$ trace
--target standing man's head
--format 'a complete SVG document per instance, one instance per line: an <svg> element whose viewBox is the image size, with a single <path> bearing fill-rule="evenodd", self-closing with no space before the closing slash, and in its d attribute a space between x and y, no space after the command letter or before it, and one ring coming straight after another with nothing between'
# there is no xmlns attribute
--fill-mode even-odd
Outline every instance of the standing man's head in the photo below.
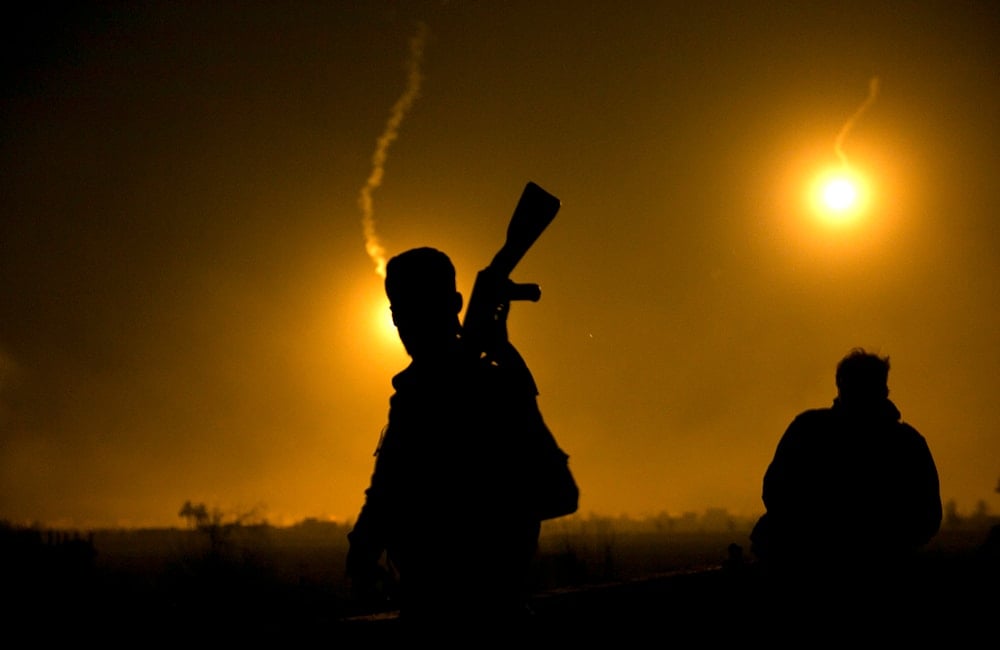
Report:
<svg viewBox="0 0 1000 650"><path fill-rule="evenodd" d="M846 355L838 364L836 372L836 381L839 401L847 406L853 407L857 406L861 407L881 404L889 396L888 377L890 366L888 357L881 357L858 347Z"/></svg>
<svg viewBox="0 0 1000 650"><path fill-rule="evenodd" d="M385 287L394 323L407 353L415 359L441 352L455 343L461 327L458 316L463 304L462 296L456 289L455 269L447 254L429 247L422 247L409 250L389 259L386 268Z"/></svg>

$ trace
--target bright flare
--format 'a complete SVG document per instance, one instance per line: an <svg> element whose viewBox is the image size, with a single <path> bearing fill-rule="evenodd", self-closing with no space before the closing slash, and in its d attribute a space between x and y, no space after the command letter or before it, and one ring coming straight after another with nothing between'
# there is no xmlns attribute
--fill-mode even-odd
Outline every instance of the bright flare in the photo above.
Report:
<svg viewBox="0 0 1000 650"><path fill-rule="evenodd" d="M823 190L823 203L831 210L837 212L841 212L848 209L853 206L859 196L856 188L850 180L846 178L837 178L828 182Z"/></svg>
<svg viewBox="0 0 1000 650"><path fill-rule="evenodd" d="M393 347L402 345L398 337L398 333L392 318L392 314L389 305L388 299L383 296L373 304L371 327L373 331L376 332L380 340L385 344Z"/></svg>
<svg viewBox="0 0 1000 650"><path fill-rule="evenodd" d="M850 170L841 168L823 173L816 179L811 194L811 202L815 211L828 221L836 223L852 221L865 211L869 198L867 184L861 176Z"/></svg>

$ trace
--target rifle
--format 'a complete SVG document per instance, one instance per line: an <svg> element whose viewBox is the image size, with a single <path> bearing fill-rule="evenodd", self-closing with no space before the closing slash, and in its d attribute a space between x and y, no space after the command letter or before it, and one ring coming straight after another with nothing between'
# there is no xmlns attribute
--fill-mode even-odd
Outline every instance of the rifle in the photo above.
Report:
<svg viewBox="0 0 1000 650"><path fill-rule="evenodd" d="M468 353L476 359L494 356L499 347L507 344L506 316L511 301L522 300L537 302L541 295L539 286L533 283L523 284L513 282L509 276L525 254L555 217L561 205L560 200L533 182L528 181L515 208L507 229L505 241L489 265L478 273L470 297L462 327L462 340Z"/></svg>

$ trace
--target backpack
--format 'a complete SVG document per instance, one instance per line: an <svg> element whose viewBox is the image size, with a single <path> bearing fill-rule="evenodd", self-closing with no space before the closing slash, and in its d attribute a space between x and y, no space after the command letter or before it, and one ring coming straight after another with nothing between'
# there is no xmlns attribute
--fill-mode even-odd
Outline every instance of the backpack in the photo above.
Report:
<svg viewBox="0 0 1000 650"><path fill-rule="evenodd" d="M536 515L541 521L574 514L578 508L579 492L578 486L568 464L569 456L558 447L553 439L554 448L542 456L536 470L533 501Z"/></svg>

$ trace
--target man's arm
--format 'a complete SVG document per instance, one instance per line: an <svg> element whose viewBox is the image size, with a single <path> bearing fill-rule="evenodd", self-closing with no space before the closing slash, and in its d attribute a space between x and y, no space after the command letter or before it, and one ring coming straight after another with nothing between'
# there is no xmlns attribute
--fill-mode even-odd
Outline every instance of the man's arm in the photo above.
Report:
<svg viewBox="0 0 1000 650"><path fill-rule="evenodd" d="M394 478L396 472L394 455L391 450L393 439L392 432L387 430L376 453L376 460L369 487L365 490L365 500L354 526L348 534L349 546L346 561L346 575L356 596L369 601L377 596L377 586L382 579L384 571L380 563L387 545L387 518L392 498ZM388 445L389 453L384 453Z"/></svg>
<svg viewBox="0 0 1000 650"><path fill-rule="evenodd" d="M914 483L912 487L913 503L913 541L921 547L929 542L939 531L943 515L943 510L941 501L939 476L934 459L925 438L914 430L916 440L913 453L914 475Z"/></svg>
<svg viewBox="0 0 1000 650"><path fill-rule="evenodd" d="M762 500L766 510L770 512L783 510L787 506L789 499L789 492L794 489L791 484L791 478L793 459L797 454L796 449L800 435L800 421L797 417L785 430L777 445L772 459L765 472L762 484Z"/></svg>

